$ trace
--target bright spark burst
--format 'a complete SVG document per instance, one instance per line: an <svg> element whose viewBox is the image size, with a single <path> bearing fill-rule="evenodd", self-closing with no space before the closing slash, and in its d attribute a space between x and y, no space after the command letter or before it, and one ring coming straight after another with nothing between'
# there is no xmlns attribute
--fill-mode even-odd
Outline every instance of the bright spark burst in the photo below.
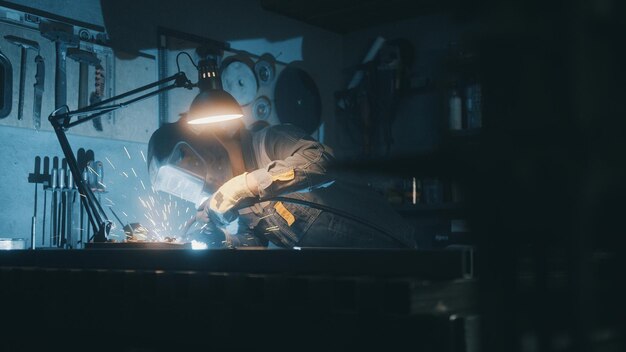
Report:
<svg viewBox="0 0 626 352"><path fill-rule="evenodd" d="M107 161L111 166L114 170L116 169L112 162L110 161L108 157L105 157L105 158Z"/></svg>
<svg viewBox="0 0 626 352"><path fill-rule="evenodd" d="M94 169L89 166L87 166L87 167L91 173L95 174L99 179L100 176Z"/></svg>

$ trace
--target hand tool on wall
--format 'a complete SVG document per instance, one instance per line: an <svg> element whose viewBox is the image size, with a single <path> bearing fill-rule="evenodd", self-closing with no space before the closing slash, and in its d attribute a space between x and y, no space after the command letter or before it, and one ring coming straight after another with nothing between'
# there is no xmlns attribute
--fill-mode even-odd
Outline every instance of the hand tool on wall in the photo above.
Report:
<svg viewBox="0 0 626 352"><path fill-rule="evenodd" d="M84 226L85 228L84 221L84 199L80 196L79 215L79 228L78 230L79 234L77 243L83 245ZM86 163L85 159L86 157L84 148L79 148L77 155L77 162L80 173L84 181L86 180L86 173L85 167Z"/></svg>
<svg viewBox="0 0 626 352"><path fill-rule="evenodd" d="M67 167L67 162L64 157L62 160L62 165L59 171L59 186L61 197L61 206L59 214L60 234L59 247L64 248L67 240L66 235L67 227L66 229L67 206L67 189L66 185Z"/></svg>
<svg viewBox="0 0 626 352"><path fill-rule="evenodd" d="M6 118L10 113L12 108L13 78L13 72L11 63L7 57L0 52L0 119Z"/></svg>
<svg viewBox="0 0 626 352"><path fill-rule="evenodd" d="M75 61L79 63L79 81L78 104L79 109L88 105L88 80L89 66L96 66L100 65L100 59L92 52L78 48L69 48L67 51L67 56Z"/></svg>
<svg viewBox="0 0 626 352"><path fill-rule="evenodd" d="M43 183L44 197L43 201L44 205L43 205L42 228L42 241L41 245L45 247L45 235L46 233L45 228L46 224L47 198L47 191L50 186L50 180L49 167L50 162L49 157L45 156L43 163L43 175L48 180Z"/></svg>
<svg viewBox="0 0 626 352"><path fill-rule="evenodd" d="M39 130L41 123L41 116L42 98L44 90L45 78L45 63L43 59L40 55L35 56L36 69L36 73L35 77L36 81L34 85L33 112L33 127L37 130Z"/></svg>
<svg viewBox="0 0 626 352"><path fill-rule="evenodd" d="M33 214L31 221L31 244L30 249L34 250L36 246L36 224L38 196L38 183L35 179L34 209ZM41 158L38 156L35 157L34 173L35 177L40 177Z"/></svg>
<svg viewBox="0 0 626 352"><path fill-rule="evenodd" d="M92 185L90 183L90 177L91 173L88 168L88 166L91 167L93 162L95 158L93 150L87 150L85 154L85 169L86 173L82 175L85 182L85 183L88 187L92 188ZM86 237L84 238L85 242L89 242L89 240L91 236L91 226L88 226L89 222L88 216L87 215L86 224L87 231L86 233ZM85 201L84 197L82 200Z"/></svg>
<svg viewBox="0 0 626 352"><path fill-rule="evenodd" d="M71 249L74 248L74 237L72 232L73 228L73 214L76 194L76 190L74 187L74 181L71 173L68 169L67 176L67 200L66 223L66 247Z"/></svg>
<svg viewBox="0 0 626 352"><path fill-rule="evenodd" d="M51 207L51 219L50 246L57 246L57 234L58 236L57 228L58 194L57 196L58 184L58 167L59 162L58 157L53 157L53 164L51 172L51 186L50 184L52 194Z"/></svg>
<svg viewBox="0 0 626 352"><path fill-rule="evenodd" d="M17 116L18 120L23 120L23 115L24 95L25 85L27 54L27 50L31 49L39 52L39 45L37 42L23 38L11 35L7 35L3 37L10 43L17 45L21 49L20 58L19 94L18 103L18 109Z"/></svg>
<svg viewBox="0 0 626 352"><path fill-rule="evenodd" d="M91 93L90 100L90 104L94 104L100 102L104 96L105 82L105 77L104 68L98 63L95 70L95 91ZM103 131L101 119L102 118L98 117L92 120L94 128L99 131Z"/></svg>
<svg viewBox="0 0 626 352"><path fill-rule="evenodd" d="M40 21L39 28L42 36L54 42L56 51L55 74L55 110L67 104L66 64L66 51L68 47L73 47L78 45L78 37L73 34L73 26L57 22L47 21Z"/></svg>

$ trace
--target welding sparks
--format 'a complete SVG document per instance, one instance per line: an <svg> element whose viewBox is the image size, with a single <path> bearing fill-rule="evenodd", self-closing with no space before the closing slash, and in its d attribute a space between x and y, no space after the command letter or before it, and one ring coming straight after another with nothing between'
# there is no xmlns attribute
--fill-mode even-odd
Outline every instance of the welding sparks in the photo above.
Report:
<svg viewBox="0 0 626 352"><path fill-rule="evenodd" d="M131 159L131 157L126 147L124 145L123 147L126 153L129 160Z"/></svg>
<svg viewBox="0 0 626 352"><path fill-rule="evenodd" d="M126 172L122 172L123 176L125 176L127 179L129 177L127 173Z"/></svg>
<svg viewBox="0 0 626 352"><path fill-rule="evenodd" d="M141 155L145 163L146 162L147 163L146 157L145 156L142 150L140 150Z"/></svg>
<svg viewBox="0 0 626 352"><path fill-rule="evenodd" d="M87 167L91 173L95 174L99 179L100 177L100 176L94 169L89 166L87 166Z"/></svg>
<svg viewBox="0 0 626 352"><path fill-rule="evenodd" d="M127 218L128 216L123 210L122 212Z"/></svg>
<svg viewBox="0 0 626 352"><path fill-rule="evenodd" d="M112 162L107 158L109 157L105 157L105 158L107 161L111 166L114 170L116 169Z"/></svg>
<svg viewBox="0 0 626 352"><path fill-rule="evenodd" d="M146 188L142 180L140 180L140 182L142 186L143 189L146 190Z"/></svg>
<svg viewBox="0 0 626 352"><path fill-rule="evenodd" d="M138 177L134 169L134 168L131 167L131 171L132 171L135 177Z"/></svg>

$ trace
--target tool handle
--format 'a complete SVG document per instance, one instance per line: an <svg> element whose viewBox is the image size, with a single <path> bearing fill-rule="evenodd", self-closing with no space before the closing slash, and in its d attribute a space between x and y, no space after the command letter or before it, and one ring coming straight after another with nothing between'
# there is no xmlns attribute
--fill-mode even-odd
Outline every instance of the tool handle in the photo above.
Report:
<svg viewBox="0 0 626 352"><path fill-rule="evenodd" d="M26 66L27 48L21 47L20 69L19 86L18 111L17 116L18 120L22 120L23 116L25 82Z"/></svg>
<svg viewBox="0 0 626 352"><path fill-rule="evenodd" d="M88 68L89 68L88 64L81 62L79 65L79 80L78 103L78 108L86 107L88 104Z"/></svg>
<svg viewBox="0 0 626 352"><path fill-rule="evenodd" d="M36 66L36 71L34 88L39 90L43 92L44 91L45 77L45 63L43 57L39 55L38 54L35 58Z"/></svg>
<svg viewBox="0 0 626 352"><path fill-rule="evenodd" d="M55 41L56 51L55 78L55 110L67 104L66 77L66 60L65 45L59 41Z"/></svg>
<svg viewBox="0 0 626 352"><path fill-rule="evenodd" d="M34 250L36 246L35 244L36 240L36 216L34 216L32 217L31 226L31 244L30 249Z"/></svg>
<svg viewBox="0 0 626 352"><path fill-rule="evenodd" d="M36 67L36 71L34 89L33 116L33 127L38 131L41 126L41 110L42 96L44 91L45 69L45 64L43 58L39 55L35 56Z"/></svg>

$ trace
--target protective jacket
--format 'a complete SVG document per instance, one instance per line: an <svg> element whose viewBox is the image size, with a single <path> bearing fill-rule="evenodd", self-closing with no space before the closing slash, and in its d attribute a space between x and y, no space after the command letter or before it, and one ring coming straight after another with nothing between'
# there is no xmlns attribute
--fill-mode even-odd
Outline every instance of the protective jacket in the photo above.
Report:
<svg viewBox="0 0 626 352"><path fill-rule="evenodd" d="M389 205L384 198L369 187L338 178L328 169L334 158L330 148L316 141L299 129L290 125L276 125L253 131L242 129L240 134L245 168L256 180L259 186L259 196L263 199L279 196L316 203L325 206L326 210L286 201L270 200L239 210L239 234L230 238L234 245L267 245L270 241L280 247L308 246L315 247L400 248L404 247L415 248L413 230ZM337 214L350 214L351 218Z"/></svg>

